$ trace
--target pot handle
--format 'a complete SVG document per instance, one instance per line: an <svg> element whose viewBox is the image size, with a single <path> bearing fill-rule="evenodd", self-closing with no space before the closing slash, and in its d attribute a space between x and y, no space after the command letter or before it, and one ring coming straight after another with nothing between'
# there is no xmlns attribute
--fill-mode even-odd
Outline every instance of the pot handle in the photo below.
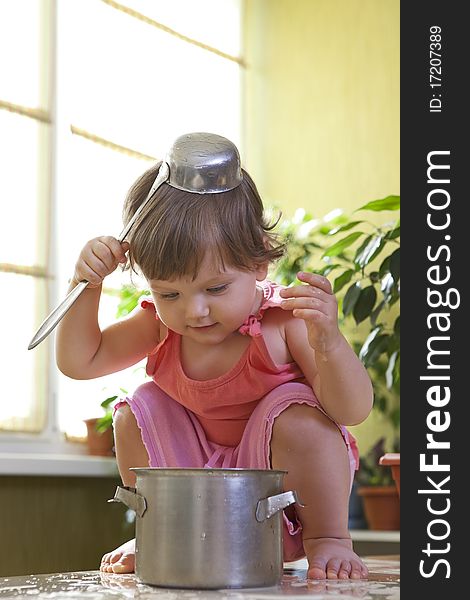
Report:
<svg viewBox="0 0 470 600"><path fill-rule="evenodd" d="M303 506L298 499L296 491L290 491L265 498L258 501L256 509L256 519L258 522L262 522L281 510L294 503L297 503L301 506Z"/></svg>
<svg viewBox="0 0 470 600"><path fill-rule="evenodd" d="M130 487L125 487L117 486L114 497L108 500L109 503L118 502L122 503L129 508L135 511L138 516L142 517L145 512L147 508L146 498L142 496L136 492L136 488Z"/></svg>

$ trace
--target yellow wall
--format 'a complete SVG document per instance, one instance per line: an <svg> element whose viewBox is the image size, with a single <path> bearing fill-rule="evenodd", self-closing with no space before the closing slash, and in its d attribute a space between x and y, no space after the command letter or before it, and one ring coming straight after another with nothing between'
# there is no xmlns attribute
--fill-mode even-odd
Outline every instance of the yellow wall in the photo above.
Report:
<svg viewBox="0 0 470 600"><path fill-rule="evenodd" d="M245 164L257 183L266 204L279 204L289 216L299 205L320 216L337 206L348 212L370 200L399 192L399 0L245 0L245 27L244 54L248 64L244 81L245 90L243 155Z"/></svg>
<svg viewBox="0 0 470 600"><path fill-rule="evenodd" d="M245 0L244 31L244 55L248 64L244 78L244 142L242 148L243 162L257 184L265 203L278 205L287 217L298 207L304 207L317 218L338 207L350 212L371 200L399 193L399 0ZM391 431L380 415L373 413L365 423L353 429L364 452L381 434ZM370 218L376 222L390 218L390 212Z"/></svg>

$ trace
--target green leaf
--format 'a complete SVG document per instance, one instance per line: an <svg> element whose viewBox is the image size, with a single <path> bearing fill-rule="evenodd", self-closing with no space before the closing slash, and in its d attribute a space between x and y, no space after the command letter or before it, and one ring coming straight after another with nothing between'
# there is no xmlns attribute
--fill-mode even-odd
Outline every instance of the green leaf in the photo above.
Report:
<svg viewBox="0 0 470 600"><path fill-rule="evenodd" d="M389 305L390 307L400 300L400 297L399 284L394 284L391 289L391 293L389 301Z"/></svg>
<svg viewBox="0 0 470 600"><path fill-rule="evenodd" d="M350 234L341 240L331 246L323 253L322 257L329 256L336 256L342 253L345 249L353 244L360 236L365 234L362 232L355 232Z"/></svg>
<svg viewBox="0 0 470 600"><path fill-rule="evenodd" d="M372 326L375 327L376 325L377 320L382 310L385 306L386 304L385 300L381 300L376 307L375 307L370 316L370 321Z"/></svg>
<svg viewBox="0 0 470 600"><path fill-rule="evenodd" d="M360 285L357 281L356 283L349 287L343 299L343 303L342 308L344 316L346 316L351 313L361 293L361 289Z"/></svg>
<svg viewBox="0 0 470 600"><path fill-rule="evenodd" d="M390 272L395 282L398 282L400 278L400 248L398 248L398 249L394 251L390 257Z"/></svg>
<svg viewBox="0 0 470 600"><path fill-rule="evenodd" d="M394 280L390 273L387 273L382 280L381 285L381 290L383 294L386 301L390 303L392 296L393 288L395 284Z"/></svg>
<svg viewBox="0 0 470 600"><path fill-rule="evenodd" d="M386 385L388 389L392 388L394 381L395 366L397 358L399 354L399 350L393 352L389 360L385 376L386 380Z"/></svg>
<svg viewBox="0 0 470 600"><path fill-rule="evenodd" d="M361 359L366 367L369 367L375 364L380 357L387 349L389 341L390 336L387 334L381 334L374 338L369 345L366 352L362 354L362 348L361 351Z"/></svg>
<svg viewBox="0 0 470 600"><path fill-rule="evenodd" d="M372 311L376 301L377 297L377 293L374 286L369 286L361 290L359 297L356 302L353 309L353 315L357 325L358 324L368 317Z"/></svg>
<svg viewBox="0 0 470 600"><path fill-rule="evenodd" d="M386 256L388 257L385 257L381 264L379 268L379 272L380 278L382 278L387 274L389 273L390 269L390 256Z"/></svg>
<svg viewBox="0 0 470 600"><path fill-rule="evenodd" d="M399 339L400 335L400 316L398 316L395 321L394 326L394 333Z"/></svg>
<svg viewBox="0 0 470 600"><path fill-rule="evenodd" d="M326 276L331 272L336 269L342 266L338 264L329 264L320 269L315 269L314 272L321 275Z"/></svg>
<svg viewBox="0 0 470 600"><path fill-rule="evenodd" d="M361 267L359 265L356 261L357 257L362 253L369 243L372 238L372 235L367 235L356 250L353 260L353 262L356 266L357 270L360 270Z"/></svg>
<svg viewBox="0 0 470 600"><path fill-rule="evenodd" d="M398 220L397 223L394 228L386 233L385 238L387 240L393 240L399 237L400 235L400 223Z"/></svg>
<svg viewBox="0 0 470 600"><path fill-rule="evenodd" d="M112 415L113 414L109 413L108 414L104 416L97 420L96 426L96 430L99 432L103 432L110 428L112 425L113 420L112 419Z"/></svg>
<svg viewBox="0 0 470 600"><path fill-rule="evenodd" d="M105 399L105 400L101 402L101 407L106 409L110 404L116 400L118 396L116 395L115 395Z"/></svg>
<svg viewBox="0 0 470 600"><path fill-rule="evenodd" d="M120 295L120 301L117 308L116 314L116 318L120 318L126 316L132 312L137 305L141 297L150 295L150 291L138 289L131 285L125 285L121 288Z"/></svg>
<svg viewBox="0 0 470 600"><path fill-rule="evenodd" d="M351 279L355 271L351 269L349 269L345 271L339 276L334 280L333 289L333 291L335 294L343 288Z"/></svg>
<svg viewBox="0 0 470 600"><path fill-rule="evenodd" d="M395 384L398 388L399 390L400 382L400 376L401 372L400 367L400 352L398 352L398 354L394 367L393 380Z"/></svg>
<svg viewBox="0 0 470 600"><path fill-rule="evenodd" d="M371 210L375 211L392 210L396 210L400 209L400 196L391 195L381 199L375 200L370 202L355 210L354 212L361 210Z"/></svg>
<svg viewBox="0 0 470 600"><path fill-rule="evenodd" d="M348 223L337 228L331 229L327 234L331 236L336 234L340 232L346 231L351 229L359 224L363 223L365 221L359 220L361 221L352 221Z"/></svg>
<svg viewBox="0 0 470 600"><path fill-rule="evenodd" d="M383 237L378 235L373 237L359 255L355 256L354 262L358 264L362 269L374 259L378 254L384 246Z"/></svg>
<svg viewBox="0 0 470 600"><path fill-rule="evenodd" d="M359 357L361 361L362 361L367 354L370 345L374 339L375 339L382 329L382 326L376 326L371 332L366 339L361 349L360 348Z"/></svg>

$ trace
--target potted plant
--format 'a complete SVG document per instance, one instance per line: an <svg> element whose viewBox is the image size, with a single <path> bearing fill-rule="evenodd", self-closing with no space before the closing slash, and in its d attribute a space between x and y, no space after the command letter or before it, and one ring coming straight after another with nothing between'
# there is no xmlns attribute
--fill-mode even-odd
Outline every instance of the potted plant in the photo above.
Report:
<svg viewBox="0 0 470 600"><path fill-rule="evenodd" d="M360 466L355 478L358 485L357 493L363 500L364 511L369 528L375 530L398 530L400 526L400 511L398 490L396 486L389 466L381 465L379 460L385 455L385 438L381 437L376 443L365 455L361 456Z"/></svg>
<svg viewBox="0 0 470 600"><path fill-rule="evenodd" d="M101 401L100 406L104 411L104 415L100 417L89 418L84 420L87 430L87 442L89 454L104 456L114 456L114 439L112 426L113 422L113 412L116 401L123 395L127 395L127 390L121 387L120 394L114 394ZM125 284L119 290L107 288L104 289L104 293L113 296L117 296L119 301L116 312L116 318L121 318L127 316L137 305L141 296L150 294L149 291L139 289L132 285Z"/></svg>
<svg viewBox="0 0 470 600"><path fill-rule="evenodd" d="M392 433L387 447L382 434L368 453L361 457L361 468L357 484L359 489L364 486L377 488L382 484L393 484L389 466L379 464L380 457L389 451L399 452L400 403L399 398L400 374L400 319L399 310L400 288L400 220L393 214L400 209L400 196L389 196L365 204L348 216L338 210L333 211L321 219L314 219L302 209L298 210L292 220L281 223L280 232L287 242L287 251L272 273L272 278L285 285L292 285L299 270L309 270L329 277L338 300L340 322L352 340L352 344L370 374L374 389L374 410L385 420ZM388 210L393 216L390 220L378 225L357 214L377 213ZM393 495L398 495L391 485ZM397 496L394 502L399 505Z"/></svg>
<svg viewBox="0 0 470 600"><path fill-rule="evenodd" d="M114 456L114 439L112 425L112 419L114 404L119 395L113 395L108 397L99 404L104 411L104 415L100 417L89 418L84 420L87 430L87 442L89 454L101 456ZM125 395L127 390L120 388Z"/></svg>

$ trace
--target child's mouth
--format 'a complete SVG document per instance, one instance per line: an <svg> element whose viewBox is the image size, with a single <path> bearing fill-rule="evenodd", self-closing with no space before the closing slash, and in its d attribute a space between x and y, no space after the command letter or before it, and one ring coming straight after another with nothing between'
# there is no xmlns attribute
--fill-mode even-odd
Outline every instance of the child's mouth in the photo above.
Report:
<svg viewBox="0 0 470 600"><path fill-rule="evenodd" d="M212 324L203 326L193 326L190 328L200 331L206 331L212 328L217 324L215 323Z"/></svg>

